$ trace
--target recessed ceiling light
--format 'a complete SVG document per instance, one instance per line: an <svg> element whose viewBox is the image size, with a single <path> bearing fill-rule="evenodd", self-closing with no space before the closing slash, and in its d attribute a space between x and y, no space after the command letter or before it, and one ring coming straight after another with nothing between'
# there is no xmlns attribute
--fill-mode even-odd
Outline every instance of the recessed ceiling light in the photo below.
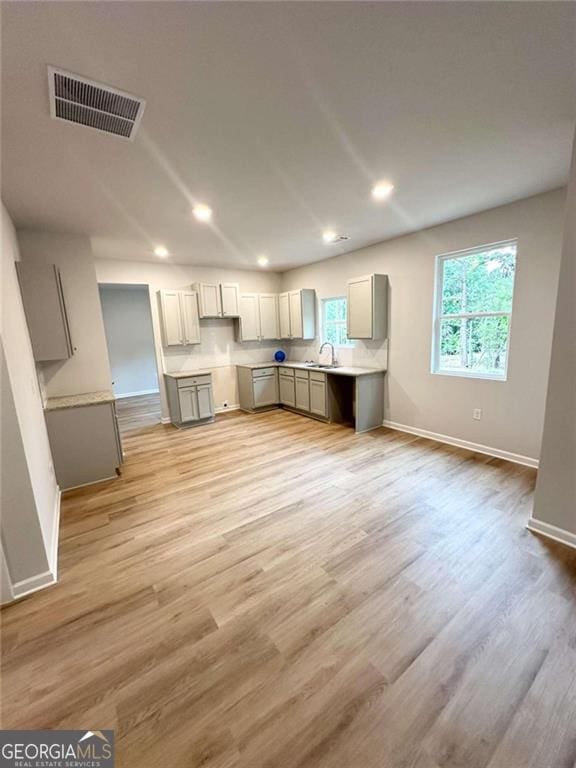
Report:
<svg viewBox="0 0 576 768"><path fill-rule="evenodd" d="M207 222L211 220L212 216L212 209L208 206L203 204L199 204L193 207L193 213L196 219L203 222Z"/></svg>
<svg viewBox="0 0 576 768"><path fill-rule="evenodd" d="M394 189L394 185L387 181L380 181L374 185L372 191L372 195L374 199L379 200L384 200L388 198L391 194Z"/></svg>
<svg viewBox="0 0 576 768"><path fill-rule="evenodd" d="M332 230L327 230L322 233L322 239L325 244L331 244L339 242L348 240L349 238L348 236L339 234Z"/></svg>
<svg viewBox="0 0 576 768"><path fill-rule="evenodd" d="M164 246L163 245L159 245L154 248L154 254L158 257L162 258L166 258L169 254L169 253L168 249Z"/></svg>
<svg viewBox="0 0 576 768"><path fill-rule="evenodd" d="M262 256L258 257L257 262L260 267L265 267L268 265L269 261L268 257L264 256L266 255L260 255Z"/></svg>
<svg viewBox="0 0 576 768"><path fill-rule="evenodd" d="M337 241L339 236L335 231L331 230L325 230L322 235L323 242L329 244Z"/></svg>

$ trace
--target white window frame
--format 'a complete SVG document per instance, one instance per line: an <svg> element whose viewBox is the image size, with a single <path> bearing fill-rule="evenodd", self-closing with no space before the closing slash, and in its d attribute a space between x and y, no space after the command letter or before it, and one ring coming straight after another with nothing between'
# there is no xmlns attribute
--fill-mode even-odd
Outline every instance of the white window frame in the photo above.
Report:
<svg viewBox="0 0 576 768"><path fill-rule="evenodd" d="M435 275L432 342L431 373L437 375L490 380L507 382L510 351L510 344L513 308L508 312L486 312L441 314L444 273L444 261L465 257L475 253L511 246L516 247L516 260L512 300L514 300L518 247L518 238L511 239L438 255L435 259ZM506 366L503 374L484 373L476 371L450 370L440 368L441 326L441 321L447 319L498 317L505 316L509 318L508 327L508 336L506 360Z"/></svg>
<svg viewBox="0 0 576 768"><path fill-rule="evenodd" d="M346 296L330 296L322 299L320 303L322 338L322 343L329 343L326 338L326 327L328 323L326 319L326 314L325 310L327 302L331 301L340 300L344 301L346 305L346 315L348 311L348 302ZM342 345L334 345L335 349L351 349L356 346L355 341L347 338L347 320L341 321L331 321L330 325L343 325L346 333L347 343Z"/></svg>

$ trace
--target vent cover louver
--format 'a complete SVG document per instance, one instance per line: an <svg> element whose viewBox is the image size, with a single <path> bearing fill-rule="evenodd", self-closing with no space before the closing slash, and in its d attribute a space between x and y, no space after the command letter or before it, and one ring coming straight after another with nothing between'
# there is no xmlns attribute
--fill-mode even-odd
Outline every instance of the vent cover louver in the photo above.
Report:
<svg viewBox="0 0 576 768"><path fill-rule="evenodd" d="M62 70L48 66L51 117L79 124L108 133L126 138L133 139L142 117L145 105L144 100L109 86L95 82Z"/></svg>

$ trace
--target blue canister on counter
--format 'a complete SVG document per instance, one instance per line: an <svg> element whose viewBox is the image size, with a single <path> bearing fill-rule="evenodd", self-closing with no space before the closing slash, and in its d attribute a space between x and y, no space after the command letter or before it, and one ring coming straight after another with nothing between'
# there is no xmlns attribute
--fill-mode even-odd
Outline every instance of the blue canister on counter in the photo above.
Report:
<svg viewBox="0 0 576 768"><path fill-rule="evenodd" d="M283 350L279 350L275 352L274 356L274 360L279 363L280 363L284 362L286 358L286 354Z"/></svg>

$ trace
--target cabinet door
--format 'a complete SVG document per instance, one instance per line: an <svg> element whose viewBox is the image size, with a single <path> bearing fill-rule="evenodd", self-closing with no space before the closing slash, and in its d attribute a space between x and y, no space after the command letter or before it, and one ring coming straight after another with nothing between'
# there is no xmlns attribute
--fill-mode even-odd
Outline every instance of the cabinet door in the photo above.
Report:
<svg viewBox="0 0 576 768"><path fill-rule="evenodd" d="M326 380L316 380L310 379L310 412L317 415L325 417L327 416L326 394Z"/></svg>
<svg viewBox="0 0 576 768"><path fill-rule="evenodd" d="M239 329L240 341L258 341L260 337L259 307L257 294L242 294L240 297L240 316Z"/></svg>
<svg viewBox="0 0 576 768"><path fill-rule="evenodd" d="M239 314L239 285L235 283L222 283L220 287L221 293L221 302L222 316L227 317L237 317Z"/></svg>
<svg viewBox="0 0 576 768"><path fill-rule="evenodd" d="M121 451L116 433L115 417L113 403L100 403L44 412L57 481L63 491L64 490L82 485L116 477L116 469L121 465Z"/></svg>
<svg viewBox="0 0 576 768"><path fill-rule="evenodd" d="M283 293L278 296L279 316L279 328L280 338L287 339L291 337L290 316L290 298L289 293Z"/></svg>
<svg viewBox="0 0 576 768"><path fill-rule="evenodd" d="M214 416L214 411L212 393L212 389L210 384L196 386L197 393L198 419L206 419Z"/></svg>
<svg viewBox="0 0 576 768"><path fill-rule="evenodd" d="M347 326L347 334L349 339L370 339L373 335L373 304L372 275L348 281Z"/></svg>
<svg viewBox="0 0 576 768"><path fill-rule="evenodd" d="M181 422L197 421L199 417L198 410L197 388L193 386L191 387L182 387L178 389L178 393L180 409L180 418Z"/></svg>
<svg viewBox="0 0 576 768"><path fill-rule="evenodd" d="M290 313L291 337L299 339L303 337L302 312L302 306L301 291L290 291Z"/></svg>
<svg viewBox="0 0 576 768"><path fill-rule="evenodd" d="M260 336L261 340L273 340L279 338L278 315L278 296L275 294L259 294L260 325Z"/></svg>
<svg viewBox="0 0 576 768"><path fill-rule="evenodd" d="M295 394L295 381L294 376L287 376L280 373L279 380L280 402L285 405L295 407L296 403Z"/></svg>
<svg viewBox="0 0 576 768"><path fill-rule="evenodd" d="M300 376L296 376L295 381L295 400L296 408L306 411L310 411L310 390L308 377L305 378Z"/></svg>
<svg viewBox="0 0 576 768"><path fill-rule="evenodd" d="M28 328L35 360L40 361L65 360L72 357L73 351L59 269L54 265L30 264L19 261L16 265Z"/></svg>
<svg viewBox="0 0 576 768"><path fill-rule="evenodd" d="M180 300L182 323L182 334L183 342L187 344L197 344L201 342L199 320L197 293L193 292L180 292Z"/></svg>
<svg viewBox="0 0 576 768"><path fill-rule="evenodd" d="M177 291L162 290L160 293L162 321L162 326L164 346L183 345L183 333L179 292Z"/></svg>
<svg viewBox="0 0 576 768"><path fill-rule="evenodd" d="M218 284L212 284L200 283L200 315L202 318L215 317L219 317L222 315L222 311L220 299L220 289Z"/></svg>
<svg viewBox="0 0 576 768"><path fill-rule="evenodd" d="M278 404L279 399L278 392L277 377L275 372L273 375L263 376L253 379L254 407L260 407Z"/></svg>
<svg viewBox="0 0 576 768"><path fill-rule="evenodd" d="M300 289L300 296L302 316L302 339L314 339L316 334L316 297L314 289Z"/></svg>

